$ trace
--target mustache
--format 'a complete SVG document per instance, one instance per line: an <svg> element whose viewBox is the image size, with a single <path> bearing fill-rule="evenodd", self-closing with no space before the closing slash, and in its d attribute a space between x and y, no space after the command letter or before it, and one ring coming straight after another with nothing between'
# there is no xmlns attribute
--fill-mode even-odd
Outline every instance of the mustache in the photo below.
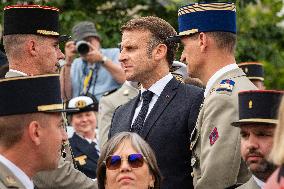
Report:
<svg viewBox="0 0 284 189"><path fill-rule="evenodd" d="M247 153L246 155L249 156L257 156L264 157L263 154L258 151L258 150L254 148L250 148Z"/></svg>

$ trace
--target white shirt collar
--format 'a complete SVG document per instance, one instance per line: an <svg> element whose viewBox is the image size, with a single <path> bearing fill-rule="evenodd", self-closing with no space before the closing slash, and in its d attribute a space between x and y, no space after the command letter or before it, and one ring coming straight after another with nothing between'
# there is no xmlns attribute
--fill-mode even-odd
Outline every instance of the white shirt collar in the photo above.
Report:
<svg viewBox="0 0 284 189"><path fill-rule="evenodd" d="M0 162L4 164L18 179L25 187L27 189L34 189L34 185L32 181L22 170L9 160L2 155L0 153Z"/></svg>
<svg viewBox="0 0 284 189"><path fill-rule="evenodd" d="M12 72L20 74L24 76L28 76L29 75L25 73L17 70L11 69L9 69L9 72Z"/></svg>
<svg viewBox="0 0 284 189"><path fill-rule="evenodd" d="M138 82L132 81L127 81L126 79L125 84L126 85L129 87L133 88L138 89Z"/></svg>
<svg viewBox="0 0 284 189"><path fill-rule="evenodd" d="M151 86L148 90L149 90L159 97L162 92L163 91L165 87L168 83L173 77L171 73L168 73L168 74L159 80ZM141 90L141 94L145 91L147 90L142 86Z"/></svg>
<svg viewBox="0 0 284 189"><path fill-rule="evenodd" d="M206 97L209 92L209 91L214 84L217 80L220 77L225 73L237 68L238 68L238 65L235 63L231 64L230 64L224 67L219 70L214 74L211 77L208 81L206 85L205 91L204 93L204 97Z"/></svg>
<svg viewBox="0 0 284 189"><path fill-rule="evenodd" d="M265 182L264 182L256 177L257 176L252 175L253 178L259 187L262 189L264 188Z"/></svg>

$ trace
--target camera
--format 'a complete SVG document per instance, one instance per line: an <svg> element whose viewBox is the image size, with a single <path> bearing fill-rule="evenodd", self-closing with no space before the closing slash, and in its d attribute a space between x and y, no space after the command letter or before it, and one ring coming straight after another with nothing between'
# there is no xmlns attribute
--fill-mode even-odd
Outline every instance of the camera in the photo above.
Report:
<svg viewBox="0 0 284 189"><path fill-rule="evenodd" d="M76 44L76 49L79 54L83 55L87 54L90 50L90 47L88 42L83 40L79 41L77 41Z"/></svg>

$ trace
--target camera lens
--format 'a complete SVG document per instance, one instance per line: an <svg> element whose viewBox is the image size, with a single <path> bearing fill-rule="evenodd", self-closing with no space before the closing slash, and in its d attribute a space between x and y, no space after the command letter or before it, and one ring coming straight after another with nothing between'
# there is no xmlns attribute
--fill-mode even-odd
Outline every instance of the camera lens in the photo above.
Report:
<svg viewBox="0 0 284 189"><path fill-rule="evenodd" d="M90 49L89 44L88 46L88 42L84 41L78 41L76 44L76 49L79 54L84 55L88 53Z"/></svg>

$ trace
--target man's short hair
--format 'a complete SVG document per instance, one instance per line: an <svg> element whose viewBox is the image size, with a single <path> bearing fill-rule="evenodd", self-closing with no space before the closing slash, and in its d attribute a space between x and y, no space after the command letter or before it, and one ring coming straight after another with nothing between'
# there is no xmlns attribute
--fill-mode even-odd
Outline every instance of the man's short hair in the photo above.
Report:
<svg viewBox="0 0 284 189"><path fill-rule="evenodd" d="M46 39L46 38L47 37L38 35L30 34L12 34L14 35L9 35L3 36L3 42L5 50L7 57L15 56L18 58L20 57L18 56L24 55L23 52L23 46L22 46L26 41L32 37L36 39L38 41Z"/></svg>
<svg viewBox="0 0 284 189"><path fill-rule="evenodd" d="M1 146L3 146L7 148L9 148L18 142L19 142L22 137L24 133L24 129L33 121L39 121L43 123L43 113L30 113L26 114L16 115L0 116L0 142Z"/></svg>
<svg viewBox="0 0 284 189"><path fill-rule="evenodd" d="M162 43L166 45L168 49L167 52L167 60L170 66L175 58L175 54L177 50L177 46L176 42L166 41L167 37L171 36L176 35L176 31L175 30L169 23L162 19L157 17L152 16L149 16L145 17L135 18L130 20L120 28L122 33L126 30L128 31L135 30L148 30L152 34L152 38L149 40L148 45L148 53L150 56L152 51L157 45Z"/></svg>
<svg viewBox="0 0 284 189"><path fill-rule="evenodd" d="M236 46L236 38L237 38L236 34L228 32L205 32L208 34L213 37L214 40L216 44L219 49L222 49L229 53L234 54L234 53Z"/></svg>

